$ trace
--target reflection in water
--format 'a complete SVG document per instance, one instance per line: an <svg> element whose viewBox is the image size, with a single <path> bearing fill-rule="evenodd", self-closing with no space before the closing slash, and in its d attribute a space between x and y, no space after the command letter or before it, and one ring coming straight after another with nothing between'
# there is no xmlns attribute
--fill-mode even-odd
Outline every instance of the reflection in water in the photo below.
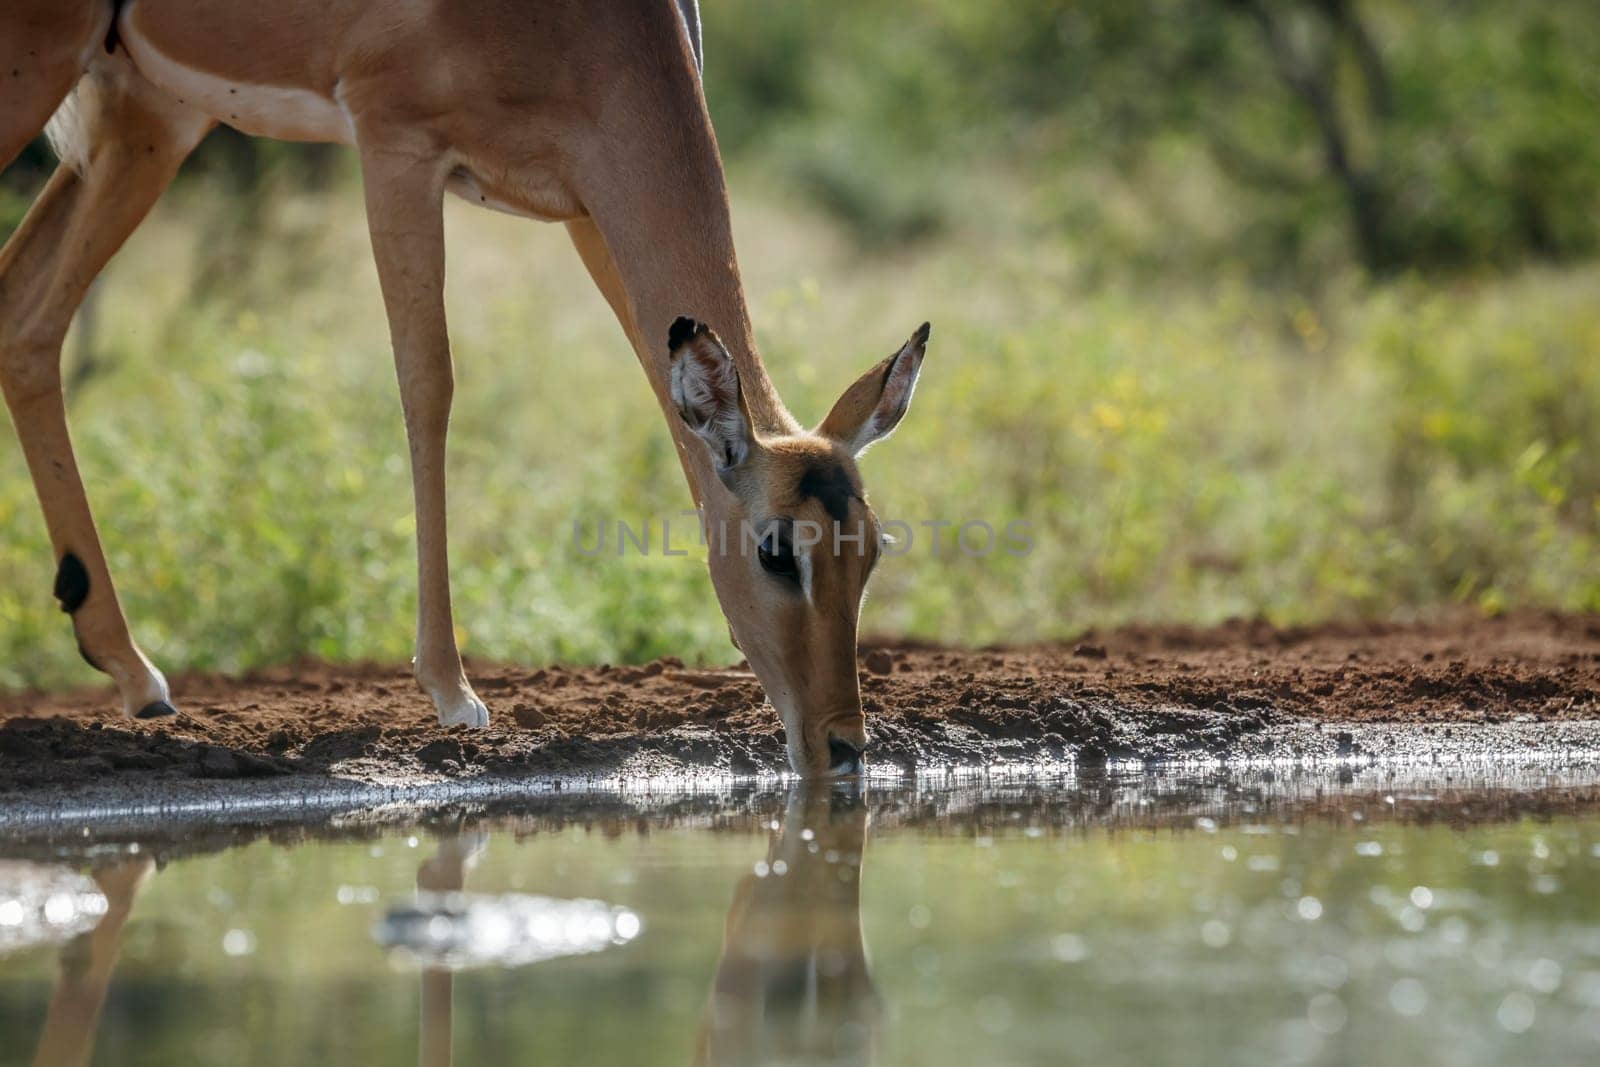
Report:
<svg viewBox="0 0 1600 1067"><path fill-rule="evenodd" d="M453 971L486 966L511 967L598 951L630 941L643 927L635 912L596 900L554 898L523 893L487 894L463 891L465 872L487 841L487 834L468 837L452 836L441 842L439 853L419 870L417 891L412 903L390 909L374 928L374 937L400 960Z"/></svg>
<svg viewBox="0 0 1600 1067"><path fill-rule="evenodd" d="M702 1019L695 1062L720 1067L774 1063L865 1064L871 1062L880 1010L865 950L860 919L860 882L866 838L867 806L854 785L796 787L765 858L738 883L726 920L724 945Z"/></svg>
<svg viewBox="0 0 1600 1067"><path fill-rule="evenodd" d="M449 1067L452 1059L453 1013L453 971L446 967L426 967L421 972L420 1011L418 1038L418 1059L420 1067ZM464 890L467 871L473 866L487 845L487 833L451 834L441 840L434 855L419 865L416 878L418 896Z"/></svg>
<svg viewBox="0 0 1600 1067"><path fill-rule="evenodd" d="M1278 768L1190 775L1106 772L1053 781L919 782L862 795L859 785L779 791L599 793L308 830L188 833L0 841L0 1047L0 1063L82 1064L92 1057L133 1065L201 1062L260 1063L492 1063L764 1064L1181 1063L1186 1067L1401 1062L1415 1067L1595 1062L1600 1050L1600 766L1565 771L1371 768L1345 778ZM623 901L649 919L654 931L623 950L571 954L526 968L502 951L518 923L592 896ZM864 899L860 882L868 819L872 821L873 881ZM871 926L875 967L869 968L862 926Z"/></svg>
<svg viewBox="0 0 1600 1067"><path fill-rule="evenodd" d="M91 879L66 867L22 861L0 861L0 956L34 947L62 942L93 928L107 908L106 898Z"/></svg>
<svg viewBox="0 0 1600 1067"><path fill-rule="evenodd" d="M60 969L34 1058L35 1067L73 1067L89 1063L112 973L121 947L123 930L139 890L155 867L152 859L137 857L95 870L92 876L103 906L86 909L102 912L96 926L64 944L60 954ZM78 893L78 901L85 901L86 894Z"/></svg>
<svg viewBox="0 0 1600 1067"><path fill-rule="evenodd" d="M738 882L726 919L724 945L702 1018L696 1062L721 1067L774 1063L869 1064L880 1011L865 952L860 919L860 877L868 810L855 785L795 789L765 858ZM379 941L422 963L418 1062L424 1067L448 1067L452 1055L454 971L491 963L504 965L593 950L632 939L641 927L633 912L592 901L565 901L515 894L496 897L465 893L466 877L487 846L487 834L447 832L433 855L417 868L415 907L391 910L374 930ZM562 943L568 950L518 959L517 937L529 942L528 931L540 931L534 949Z"/></svg>
<svg viewBox="0 0 1600 1067"><path fill-rule="evenodd" d="M417 868L415 904L390 910L374 929L375 938L403 958L422 964L418 1061L425 1067L448 1067L452 1052L454 973L459 970L485 966L509 967L596 951L631 940L643 926L634 912L593 900L562 900L524 894L485 895L465 892L466 877L488 845L488 833L453 831L442 837L434 854Z"/></svg>

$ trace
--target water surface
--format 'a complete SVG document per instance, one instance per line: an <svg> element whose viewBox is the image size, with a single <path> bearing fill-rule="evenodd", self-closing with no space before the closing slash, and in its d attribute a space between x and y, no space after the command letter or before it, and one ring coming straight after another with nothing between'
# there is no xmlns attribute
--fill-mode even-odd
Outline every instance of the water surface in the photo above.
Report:
<svg viewBox="0 0 1600 1067"><path fill-rule="evenodd" d="M73 835L0 844L0 1041L0 1063L685 1064L1460 1064L1593 1062L1600 1054L1600 770L1579 769L1461 774L1215 772L1197 775L1119 773L1032 780L931 780L907 786L546 797L522 806L371 816L316 830L189 830L175 837Z"/></svg>

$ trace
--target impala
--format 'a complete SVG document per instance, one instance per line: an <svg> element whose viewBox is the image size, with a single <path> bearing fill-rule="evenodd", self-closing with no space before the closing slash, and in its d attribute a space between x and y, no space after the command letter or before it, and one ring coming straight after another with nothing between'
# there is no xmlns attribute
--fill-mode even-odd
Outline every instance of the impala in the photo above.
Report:
<svg viewBox="0 0 1600 1067"><path fill-rule="evenodd" d="M791 766L809 777L858 770L866 740L856 673L856 630L863 587L879 555L880 530L866 499L854 457L893 430L907 409L924 356L928 326L849 387L817 427L806 430L781 402L755 349L732 241L723 173L699 78L699 16L694 0L204 0L7 0L0 8L0 168L44 128L63 161L0 256L0 383L39 497L58 566L54 593L70 616L85 660L114 679L127 714L141 718L173 713L167 682L132 640L110 577L69 439L59 373L62 340L87 287L156 201L186 156L217 122L257 136L351 144L358 152L371 241L390 329L413 472L419 583L415 676L445 724L486 725L488 712L464 675L454 635L447 568L445 447L454 380L444 309L443 194L566 226L579 255L623 327L664 410L695 502L710 529L756 528L760 536L712 539L708 569L734 637L783 721ZM801 526L845 531L817 542L794 535Z"/></svg>
<svg viewBox="0 0 1600 1067"><path fill-rule="evenodd" d="M855 791L834 793L826 783L802 784L790 794L781 828L770 839L765 860L738 882L725 922L723 947L700 1024L693 1063L700 1067L763 1064L872 1064L884 1011L872 974L862 929L860 899L868 816L865 798Z"/></svg>

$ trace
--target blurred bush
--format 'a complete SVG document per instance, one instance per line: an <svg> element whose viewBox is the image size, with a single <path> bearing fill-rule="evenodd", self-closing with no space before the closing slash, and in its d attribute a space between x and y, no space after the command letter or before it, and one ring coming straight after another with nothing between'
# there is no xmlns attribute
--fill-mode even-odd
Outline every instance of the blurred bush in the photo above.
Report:
<svg viewBox="0 0 1600 1067"><path fill-rule="evenodd" d="M1600 5L1573 1L1514 5L1485 0L1434 0L1408 4L1353 0L1128 0L1110 5L1069 0L768 3L763 0L706 0L707 89L722 138L736 161L753 160L815 198L870 242L934 233L937 208L980 225L987 207L948 193L953 171L984 167L1023 174L1039 221L1063 227L1120 260L1185 271L1210 260L1243 260L1264 274L1290 267L1325 272L1330 252L1351 257L1372 271L1474 268L1590 255L1600 232ZM892 215L916 210L913 226Z"/></svg>

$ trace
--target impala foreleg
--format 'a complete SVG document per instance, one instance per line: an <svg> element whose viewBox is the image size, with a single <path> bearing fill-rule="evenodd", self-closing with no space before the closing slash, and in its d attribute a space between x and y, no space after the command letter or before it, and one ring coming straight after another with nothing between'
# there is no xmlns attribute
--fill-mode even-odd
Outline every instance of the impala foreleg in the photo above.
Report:
<svg viewBox="0 0 1600 1067"><path fill-rule="evenodd" d="M88 1064L91 1060L105 1002L122 944L124 929L140 889L156 868L154 860L147 856L136 856L95 871L92 876L106 899L108 909L93 930L64 946L61 955L61 971L47 1011L33 1062L38 1065Z"/></svg>
<svg viewBox="0 0 1600 1067"><path fill-rule="evenodd" d="M446 437L453 392L453 373L444 306L444 246L442 198L446 173L441 161L426 153L362 144L362 165L371 240L388 316L412 464L419 578L417 641L414 668L418 682L434 701L442 725L487 726L488 712L465 678L454 634L448 570L446 506Z"/></svg>
<svg viewBox="0 0 1600 1067"><path fill-rule="evenodd" d="M108 65L87 76L81 129L83 174L62 165L0 255L0 384L40 501L57 563L54 593L72 620L83 658L115 680L126 712L141 718L172 713L167 683L133 642L117 598L76 463L68 431L60 370L61 346L73 316L94 278L148 211L210 123L159 97L127 68Z"/></svg>

